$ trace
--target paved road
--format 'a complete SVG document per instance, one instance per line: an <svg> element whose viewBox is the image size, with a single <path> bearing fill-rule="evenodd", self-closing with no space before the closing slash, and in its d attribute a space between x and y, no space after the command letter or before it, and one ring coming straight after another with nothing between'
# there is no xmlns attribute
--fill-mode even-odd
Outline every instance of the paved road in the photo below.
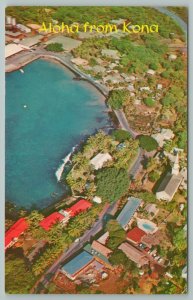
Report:
<svg viewBox="0 0 193 300"><path fill-rule="evenodd" d="M127 131L131 134L133 138L137 138L135 137L139 134L133 130L130 126L123 111L121 110L114 110L115 113L118 119L122 129L123 129Z"/></svg>
<svg viewBox="0 0 193 300"><path fill-rule="evenodd" d="M177 15L172 11L169 10L165 7L154 7L155 9L164 14L172 18L180 27L183 31L186 37L187 40L187 24Z"/></svg>
<svg viewBox="0 0 193 300"><path fill-rule="evenodd" d="M32 289L30 293L39 293L41 288L42 284L45 286L47 285L54 274L65 262L65 261L71 257L85 245L93 237L103 229L103 225L104 217L106 214L110 214L116 204L116 201L115 203L105 206L102 212L99 216L99 218L94 224L91 229L86 231L78 243L73 243L70 248L66 251L65 250L62 254L54 263L45 273L35 285Z"/></svg>

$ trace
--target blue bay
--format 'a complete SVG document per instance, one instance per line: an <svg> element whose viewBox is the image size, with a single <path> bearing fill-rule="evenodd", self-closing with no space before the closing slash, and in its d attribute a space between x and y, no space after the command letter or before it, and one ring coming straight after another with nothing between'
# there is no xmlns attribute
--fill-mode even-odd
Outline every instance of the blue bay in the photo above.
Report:
<svg viewBox="0 0 193 300"><path fill-rule="evenodd" d="M18 71L12 73L6 74L6 201L12 201L19 206L30 207L33 205L40 207L46 206L53 201L52 194L56 193L59 198L65 191L64 186L58 182L55 173L62 162L62 160L83 137L108 124L108 118L105 112L106 107L104 103L103 98L97 90L89 84L85 82L73 80L74 75L58 64L42 60L38 60L24 67L24 74Z"/></svg>

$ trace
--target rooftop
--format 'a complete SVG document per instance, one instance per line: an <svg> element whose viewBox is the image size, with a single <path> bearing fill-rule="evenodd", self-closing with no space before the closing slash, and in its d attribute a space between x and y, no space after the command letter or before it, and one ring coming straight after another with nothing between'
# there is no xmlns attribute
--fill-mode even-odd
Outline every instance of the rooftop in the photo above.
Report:
<svg viewBox="0 0 193 300"><path fill-rule="evenodd" d="M99 237L97 241L101 244L105 245L109 237L109 232L108 231L106 232L101 236Z"/></svg>
<svg viewBox="0 0 193 300"><path fill-rule="evenodd" d="M17 222L13 224L10 228L5 234L5 248L7 248L13 240L14 239L19 237L28 227L27 220L26 222L25 218L20 218Z"/></svg>
<svg viewBox="0 0 193 300"><path fill-rule="evenodd" d="M58 222L61 222L64 218L64 216L58 212L55 212L53 213L47 217L45 218L39 223L41 227L47 231L49 231L52 226Z"/></svg>
<svg viewBox="0 0 193 300"><path fill-rule="evenodd" d="M78 272L83 268L89 264L93 259L93 256L87 252L85 251L83 251L67 263L61 268L61 270L67 273L72 276L76 274Z"/></svg>
<svg viewBox="0 0 193 300"><path fill-rule="evenodd" d="M88 201L84 199L79 200L76 204L75 204L69 208L65 210L68 212L69 212L71 217L73 217L82 212L86 210L92 206L92 204Z"/></svg>
<svg viewBox="0 0 193 300"><path fill-rule="evenodd" d="M178 188L182 180L183 179L181 174L175 175L174 173L173 175L169 174L168 173L160 185L156 193L156 197L159 199L168 200L168 201L172 200L172 199Z"/></svg>
<svg viewBox="0 0 193 300"><path fill-rule="evenodd" d="M129 259L130 259L141 266L147 264L148 264L148 260L146 256L143 253L133 246L125 242L123 243L119 246L119 249L123 251Z"/></svg>
<svg viewBox="0 0 193 300"><path fill-rule="evenodd" d="M108 249L108 248L101 244L97 241L93 241L92 246L91 244L92 249L93 249L98 252L102 254L103 255L108 258L112 252L112 250Z"/></svg>
<svg viewBox="0 0 193 300"><path fill-rule="evenodd" d="M7 58L11 56L24 50L26 50L22 47L23 46L19 44L19 45L12 43L5 46L5 58Z"/></svg>
<svg viewBox="0 0 193 300"><path fill-rule="evenodd" d="M128 239L135 243L139 243L141 242L141 238L145 235L147 234L142 230L137 227L134 228L127 233L127 239Z"/></svg>
<svg viewBox="0 0 193 300"><path fill-rule="evenodd" d="M102 168L103 164L109 160L112 160L112 158L109 153L98 153L95 157L90 160L90 162L94 167L97 170L101 168Z"/></svg>
<svg viewBox="0 0 193 300"><path fill-rule="evenodd" d="M117 220L119 223L123 228L127 225L132 218L135 212L141 204L142 200L134 197L129 197L127 202L126 204L117 218Z"/></svg>

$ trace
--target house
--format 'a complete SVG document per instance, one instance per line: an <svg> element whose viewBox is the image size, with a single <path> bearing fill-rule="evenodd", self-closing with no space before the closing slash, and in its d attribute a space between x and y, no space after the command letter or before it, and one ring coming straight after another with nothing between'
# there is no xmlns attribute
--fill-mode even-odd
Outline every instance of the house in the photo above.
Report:
<svg viewBox="0 0 193 300"><path fill-rule="evenodd" d="M63 222L62 221L64 218L64 216L58 212L55 212L53 213L47 217L42 220L39 224L44 230L49 231L53 225L59 222Z"/></svg>
<svg viewBox="0 0 193 300"><path fill-rule="evenodd" d="M120 55L118 51L117 50L107 49L103 49L101 53L103 54L101 55L114 59L114 60L118 60L120 59Z"/></svg>
<svg viewBox="0 0 193 300"><path fill-rule="evenodd" d="M93 262L94 258L91 254L83 250L83 251L76 256L67 263L63 265L63 266L61 269L62 273L63 273L69 278L72 280L75 280L76 278L80 273L81 272Z"/></svg>
<svg viewBox="0 0 193 300"><path fill-rule="evenodd" d="M146 205L144 209L146 209L144 210L148 212L147 213L151 216L149 217L153 217L152 218L158 214L159 210L159 208L157 208L156 204L150 203Z"/></svg>
<svg viewBox="0 0 193 300"><path fill-rule="evenodd" d="M170 61L176 60L177 59L177 55L173 54L170 54L168 58L169 58Z"/></svg>
<svg viewBox="0 0 193 300"><path fill-rule="evenodd" d="M163 86L162 84L157 84L157 90L162 90Z"/></svg>
<svg viewBox="0 0 193 300"><path fill-rule="evenodd" d="M143 236L147 234L142 230L137 227L135 227L127 233L127 240L135 244L136 245L140 243Z"/></svg>
<svg viewBox="0 0 193 300"><path fill-rule="evenodd" d="M84 211L85 211L91 207L93 205L90 202L84 199L79 200L76 204L75 204L65 210L67 212L70 214L70 217L73 217Z"/></svg>
<svg viewBox="0 0 193 300"><path fill-rule="evenodd" d="M102 199L100 197L96 196L93 198L93 202L100 204L102 201Z"/></svg>
<svg viewBox="0 0 193 300"><path fill-rule="evenodd" d="M17 241L20 235L24 233L28 227L28 224L25 218L20 218L17 222L13 224L5 234L5 251L8 248L12 247Z"/></svg>
<svg viewBox="0 0 193 300"><path fill-rule="evenodd" d="M171 201L172 200L180 185L183 179L182 173L181 175L179 172L179 161L178 152L177 154L174 161L172 169L172 172L167 174L161 183L156 193L156 198L159 200Z"/></svg>
<svg viewBox="0 0 193 300"><path fill-rule="evenodd" d="M152 136L158 143L160 147L164 147L163 146L165 143L165 141L168 141L173 139L174 138L174 134L172 130L170 129L165 129L163 128L160 133L153 134Z"/></svg>
<svg viewBox="0 0 193 300"><path fill-rule="evenodd" d="M140 87L139 90L142 91L150 91L150 87L146 87L148 86L144 87Z"/></svg>
<svg viewBox="0 0 193 300"><path fill-rule="evenodd" d="M149 261L145 254L133 246L127 243L128 242L123 242L118 248L124 252L128 258L134 262L140 267L149 263Z"/></svg>
<svg viewBox="0 0 193 300"><path fill-rule="evenodd" d="M42 26L38 24L33 24L29 23L31 24L27 24L27 27L31 29L32 33L35 34L38 32L39 34L39 30Z"/></svg>
<svg viewBox="0 0 193 300"><path fill-rule="evenodd" d="M16 27L21 31L25 33L30 33L31 31L31 29L26 26L22 24L17 24Z"/></svg>
<svg viewBox="0 0 193 300"><path fill-rule="evenodd" d="M137 210L142 204L143 203L142 200L134 197L129 197L127 202L126 204L120 213L117 218L118 223L121 225L124 230L127 230L130 223L134 215Z"/></svg>
<svg viewBox="0 0 193 300"><path fill-rule="evenodd" d="M23 47L22 46L21 44L16 45L18 44L11 43L11 44L6 45L5 48L5 58L11 57L12 56L22 51L27 50Z"/></svg>
<svg viewBox="0 0 193 300"><path fill-rule="evenodd" d="M148 75L153 75L151 76L155 75L155 71L151 69L150 68L147 72Z"/></svg>
<svg viewBox="0 0 193 300"><path fill-rule="evenodd" d="M92 246L91 244L91 248L95 251L96 251L101 254L107 258L109 258L109 257L112 252L113 251L109 249L105 246L101 244L97 241L93 241Z"/></svg>
<svg viewBox="0 0 193 300"><path fill-rule="evenodd" d="M112 158L110 154L108 153L98 153L95 157L90 160L90 162L94 167L95 170L97 170L101 168L102 168L104 163L110 160L112 160Z"/></svg>
<svg viewBox="0 0 193 300"><path fill-rule="evenodd" d="M24 37L23 33L16 31L18 32L15 32L7 30L5 33L5 35L13 39L23 39Z"/></svg>
<svg viewBox="0 0 193 300"><path fill-rule="evenodd" d="M172 174L167 174L159 187L156 193L156 198L159 200L163 200L168 201L168 202L172 200L179 187L181 183L183 178L181 174L175 175L176 174L170 175Z"/></svg>
<svg viewBox="0 0 193 300"><path fill-rule="evenodd" d="M97 241L101 244L105 245L107 242L109 238L109 232L108 231L106 232L101 236L99 237Z"/></svg>

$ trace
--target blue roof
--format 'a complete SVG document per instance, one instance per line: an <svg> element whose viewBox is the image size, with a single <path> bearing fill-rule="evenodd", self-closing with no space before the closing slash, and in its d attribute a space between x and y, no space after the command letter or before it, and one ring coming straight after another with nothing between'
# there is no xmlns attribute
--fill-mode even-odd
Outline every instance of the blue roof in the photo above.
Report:
<svg viewBox="0 0 193 300"><path fill-rule="evenodd" d="M85 251L83 251L75 257L70 261L63 266L62 269L62 270L71 275L75 274L76 273L80 270L86 265L90 262L92 261L93 257L92 255Z"/></svg>
<svg viewBox="0 0 193 300"><path fill-rule="evenodd" d="M117 218L117 220L122 227L126 226L128 224L136 210L137 210L142 201L143 200L134 197L130 197L129 196L128 201Z"/></svg>

